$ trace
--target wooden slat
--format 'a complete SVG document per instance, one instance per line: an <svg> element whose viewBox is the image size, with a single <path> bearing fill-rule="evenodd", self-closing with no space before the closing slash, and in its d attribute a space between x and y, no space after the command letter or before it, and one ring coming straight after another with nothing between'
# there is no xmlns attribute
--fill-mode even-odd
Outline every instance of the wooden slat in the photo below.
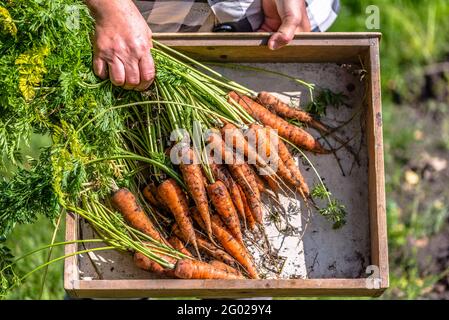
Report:
<svg viewBox="0 0 449 320"><path fill-rule="evenodd" d="M200 297L232 297L236 298L249 297L278 296L336 296L348 295L355 296L379 296L384 289L367 289L365 279L302 279L280 280L166 280L102 280L80 281L74 282L78 297L100 297L104 298L111 297L187 297L191 296Z"/></svg>
<svg viewBox="0 0 449 320"><path fill-rule="evenodd" d="M79 281L78 260L78 256L72 256L65 259L64 264L64 288L69 295L75 297L76 295L76 290L74 290L74 282ZM73 241L78 239L78 218L75 214L71 213L66 213L66 233L65 237L66 241ZM77 251L78 245L76 244L70 244L65 246L65 255L73 254Z"/></svg>
<svg viewBox="0 0 449 320"><path fill-rule="evenodd" d="M272 34L268 32L255 32L249 33L245 32L227 33L212 33L209 32L205 33L154 33L153 36L156 40L201 40L214 41L229 40L238 41L242 41L256 39L266 39ZM375 38L380 39L382 34L377 32L328 32L324 33L312 32L303 32L295 35L294 39L316 39L322 41L341 39L345 40L354 39L360 40L363 39L370 39Z"/></svg>
<svg viewBox="0 0 449 320"><path fill-rule="evenodd" d="M385 189L384 168L383 141L381 103L380 67L379 52L379 43L378 39L371 39L371 44L369 54L365 59L365 64L368 68L369 73L368 94L367 131L369 163L369 203L371 246L371 264L379 267L379 276L381 280L381 287L386 289L389 285L388 260L388 244L387 233Z"/></svg>
<svg viewBox="0 0 449 320"><path fill-rule="evenodd" d="M240 35L236 34L190 34L160 34L155 37L163 43L196 59L209 61L234 62L342 62L350 63L359 62L359 56L369 49L371 39L378 39L380 35L376 33L370 34L360 34L347 37L341 34L318 34L314 35L307 33L297 35L290 45L274 51L268 49L266 45L269 37L269 33L244 33ZM328 54L330 49L333 54Z"/></svg>

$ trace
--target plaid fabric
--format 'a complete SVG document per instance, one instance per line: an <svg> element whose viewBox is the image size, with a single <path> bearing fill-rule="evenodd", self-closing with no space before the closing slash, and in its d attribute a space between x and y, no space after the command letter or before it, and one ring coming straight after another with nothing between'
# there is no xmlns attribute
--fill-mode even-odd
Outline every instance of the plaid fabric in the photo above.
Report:
<svg viewBox="0 0 449 320"><path fill-rule="evenodd" d="M307 11L311 26L311 32L323 32L327 30L333 23L336 19L340 9L340 5L339 0L306 0Z"/></svg>
<svg viewBox="0 0 449 320"><path fill-rule="evenodd" d="M153 32L209 32L213 30L214 26L224 23L232 26L234 32L250 32L255 31L261 26L264 17L262 7L261 0L152 0L135 0L134 2L148 23ZM312 31L326 31L336 19L339 9L339 0L306 0L307 4L307 11L311 23Z"/></svg>

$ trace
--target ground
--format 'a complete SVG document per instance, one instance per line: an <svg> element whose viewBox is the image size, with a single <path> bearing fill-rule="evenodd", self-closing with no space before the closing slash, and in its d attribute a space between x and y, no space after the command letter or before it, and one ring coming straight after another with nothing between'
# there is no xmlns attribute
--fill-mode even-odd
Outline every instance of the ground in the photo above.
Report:
<svg viewBox="0 0 449 320"><path fill-rule="evenodd" d="M431 2L404 0L349 1L342 1L341 14L331 31L379 31L383 33L381 48L385 157L391 288L383 295L382 299L449 299L449 207L449 116L449 34L438 30L448 30L449 2L442 0L435 0ZM50 241L54 227L46 221L39 221L39 227L19 227L12 238L18 243L9 243L16 254L24 253ZM61 262L50 267L42 299L60 299L64 297ZM21 289L13 292L9 298L22 299L39 299L43 272L38 272ZM374 2L379 8L380 30L367 30L365 24L367 16L365 9ZM22 270L28 270L46 260L47 254L43 254L27 261ZM55 258L62 253L60 248L54 252ZM36 141L35 146L42 142Z"/></svg>

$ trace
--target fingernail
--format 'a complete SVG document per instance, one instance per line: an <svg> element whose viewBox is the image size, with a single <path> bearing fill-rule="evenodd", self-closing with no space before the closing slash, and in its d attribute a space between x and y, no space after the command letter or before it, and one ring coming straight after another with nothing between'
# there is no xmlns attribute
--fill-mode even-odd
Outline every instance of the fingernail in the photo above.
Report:
<svg viewBox="0 0 449 320"><path fill-rule="evenodd" d="M275 42L272 43L271 50L276 50L280 48L280 44L279 43L275 41Z"/></svg>

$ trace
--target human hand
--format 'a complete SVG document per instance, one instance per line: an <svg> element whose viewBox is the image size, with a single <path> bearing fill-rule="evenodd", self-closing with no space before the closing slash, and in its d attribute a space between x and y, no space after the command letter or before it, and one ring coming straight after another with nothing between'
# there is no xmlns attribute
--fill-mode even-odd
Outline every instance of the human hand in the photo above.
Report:
<svg viewBox="0 0 449 320"><path fill-rule="evenodd" d="M307 13L305 0L262 0L262 4L265 17L262 25L258 31L270 32L274 32L268 42L268 47L272 50L278 49L286 45L292 41L296 32L310 32L311 28Z"/></svg>
<svg viewBox="0 0 449 320"><path fill-rule="evenodd" d="M155 73L154 63L150 53L152 33L145 20L131 0L85 0L95 19L96 23L95 27L93 68L96 75L103 79L109 78L114 85L121 86L126 89L143 91L148 88L154 79Z"/></svg>

